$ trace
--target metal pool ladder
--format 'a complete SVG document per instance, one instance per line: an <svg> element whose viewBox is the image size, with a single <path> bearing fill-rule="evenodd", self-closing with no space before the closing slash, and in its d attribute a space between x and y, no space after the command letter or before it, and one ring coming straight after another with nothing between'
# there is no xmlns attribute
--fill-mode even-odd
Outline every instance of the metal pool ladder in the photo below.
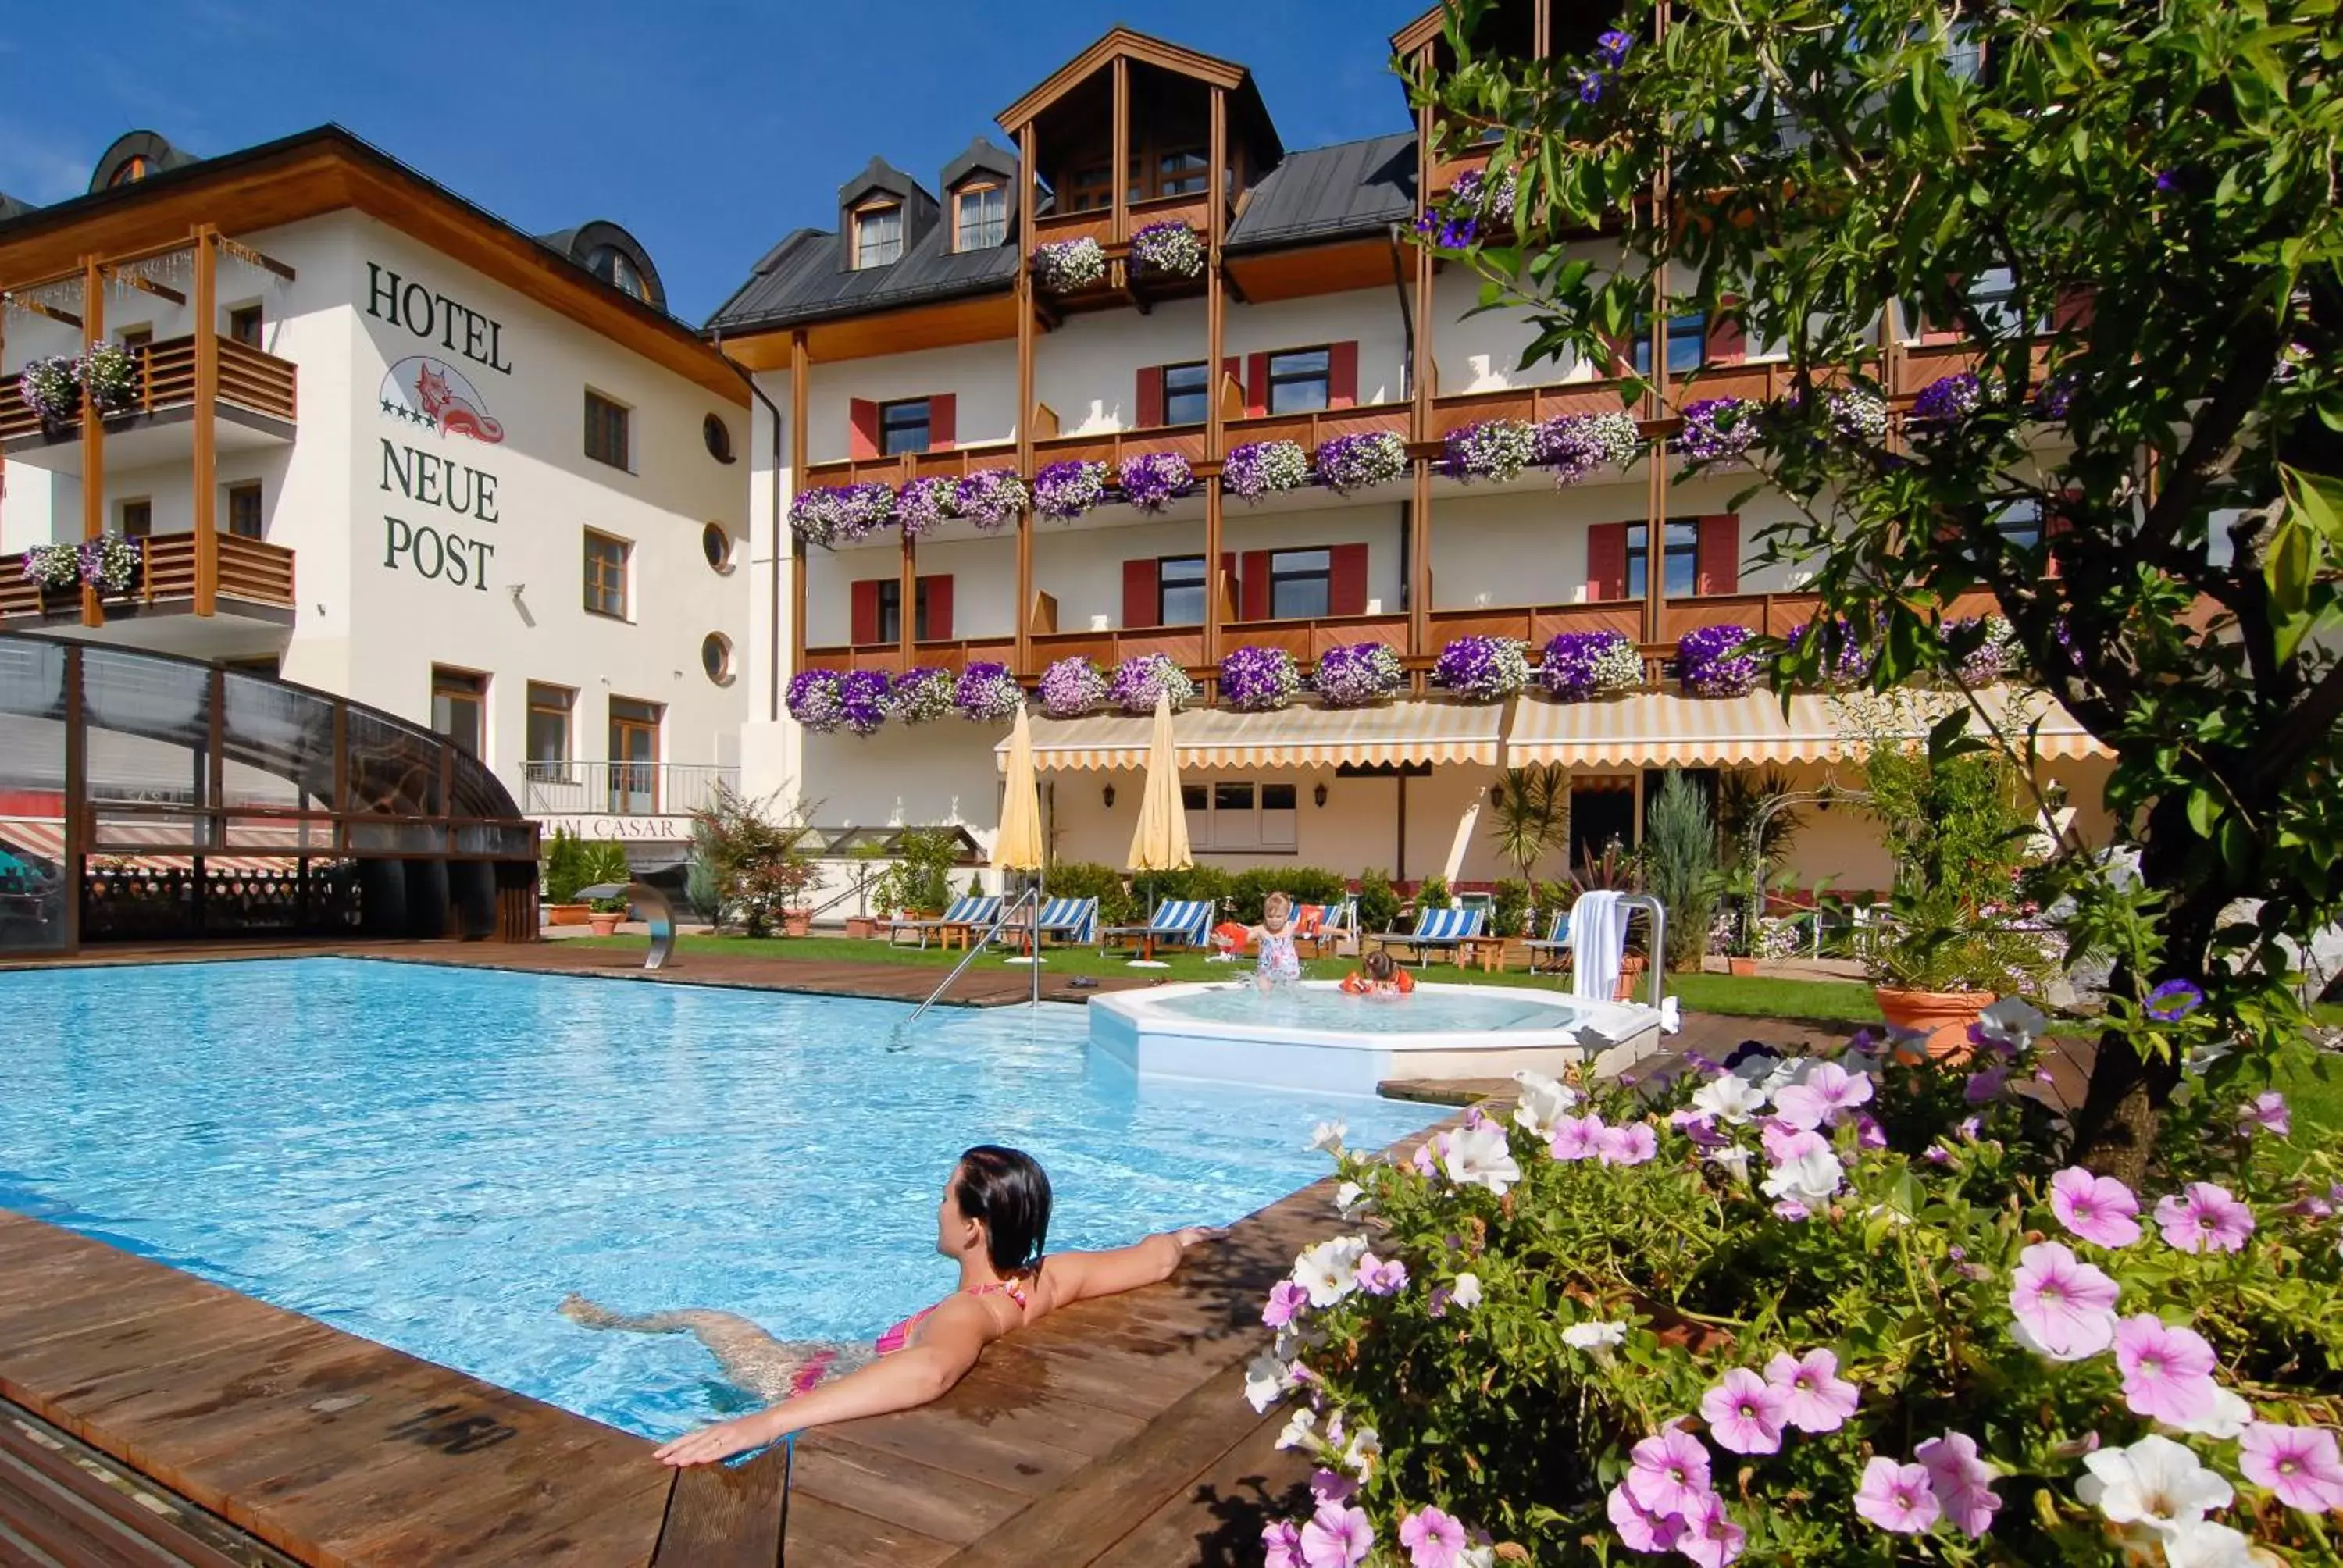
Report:
<svg viewBox="0 0 2343 1568"><path fill-rule="evenodd" d="M1031 979L1031 1002L1038 1006L1041 972L1039 917L1041 912L1041 891L1038 886L1028 889L1003 910L980 935L972 935L967 952L908 1019L897 1025L888 1050L898 1050L906 1048L908 1032L943 995L1000 932L1012 925L1021 910L1030 914L1031 955L1036 961L1029 967Z"/></svg>

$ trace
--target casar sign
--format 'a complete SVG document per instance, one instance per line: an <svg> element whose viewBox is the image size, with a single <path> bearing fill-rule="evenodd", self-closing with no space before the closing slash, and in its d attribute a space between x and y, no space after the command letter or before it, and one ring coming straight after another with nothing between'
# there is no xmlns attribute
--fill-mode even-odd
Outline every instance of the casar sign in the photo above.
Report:
<svg viewBox="0 0 2343 1568"><path fill-rule="evenodd" d="M624 841L690 841L693 837L693 821L689 816L606 815L573 815L538 817L547 840L558 830L565 830L578 839Z"/></svg>

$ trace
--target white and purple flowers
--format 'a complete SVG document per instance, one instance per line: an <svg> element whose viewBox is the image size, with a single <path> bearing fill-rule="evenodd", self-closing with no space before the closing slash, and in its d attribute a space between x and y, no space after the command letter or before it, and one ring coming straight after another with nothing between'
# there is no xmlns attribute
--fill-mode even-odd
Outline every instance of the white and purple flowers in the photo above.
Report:
<svg viewBox="0 0 2343 1568"><path fill-rule="evenodd" d="M1492 418L1451 431L1445 438L1441 470L1467 483L1480 477L1501 483L1515 478L1537 457L1538 439L1535 429L1523 421Z"/></svg>
<svg viewBox="0 0 2343 1568"><path fill-rule="evenodd" d="M1715 462L1738 457L1755 445L1760 433L1757 406L1745 399L1729 397L1697 400L1684 407L1678 445L1686 456L1702 462Z"/></svg>
<svg viewBox="0 0 2343 1568"><path fill-rule="evenodd" d="M896 518L896 491L889 486L876 481L866 481L842 487L812 487L801 492L790 502L789 518L792 529L809 543L826 546L855 542Z"/></svg>
<svg viewBox="0 0 2343 1568"><path fill-rule="evenodd" d="M915 725L936 719L951 710L956 680L949 670L935 667L913 667L893 680L885 699L885 717L900 722Z"/></svg>
<svg viewBox="0 0 2343 1568"><path fill-rule="evenodd" d="M1309 480L1309 458L1298 442L1278 439L1240 445L1230 449L1223 459L1220 477L1224 492L1255 502L1265 496L1302 487Z"/></svg>
<svg viewBox="0 0 2343 1568"><path fill-rule="evenodd" d="M1108 469L1102 462L1069 459L1049 464L1037 472L1033 487L1033 508L1039 515L1059 521L1078 518L1103 500Z"/></svg>
<svg viewBox="0 0 2343 1568"><path fill-rule="evenodd" d="M1319 447L1314 464L1321 484L1341 495L1390 482L1404 473L1408 465L1404 442L1398 434L1389 431L1371 431L1332 437Z"/></svg>
<svg viewBox="0 0 2343 1568"><path fill-rule="evenodd" d="M841 672L827 668L805 668L791 678L786 691L784 703L792 718L806 729L818 733L829 733L839 728L845 718L840 694Z"/></svg>
<svg viewBox="0 0 2343 1568"><path fill-rule="evenodd" d="M1632 464L1643 448L1642 430L1634 417L1622 411L1559 415L1534 427L1533 459L1554 471L1558 487L1570 486L1605 467L1623 469Z"/></svg>
<svg viewBox="0 0 2343 1568"><path fill-rule="evenodd" d="M1550 640L1542 653L1537 680L1548 691L1565 701L1581 701L1636 689L1643 681L1643 662L1633 640L1617 631L1562 632Z"/></svg>
<svg viewBox="0 0 2343 1568"><path fill-rule="evenodd" d="M1124 501L1142 513L1151 515L1161 512L1193 487L1193 472L1186 459L1174 452L1146 453L1125 459L1117 470L1117 484Z"/></svg>
<svg viewBox="0 0 2343 1568"><path fill-rule="evenodd" d="M1328 707L1347 708L1365 706L1397 694L1405 681L1404 668L1395 650L1383 642L1365 642L1331 649L1321 658L1312 682L1322 702Z"/></svg>
<svg viewBox="0 0 2343 1568"><path fill-rule="evenodd" d="M1206 263L1204 245L1195 229L1184 221L1174 219L1146 225L1132 233L1130 242L1131 257L1141 269L1172 277L1192 278L1202 275Z"/></svg>
<svg viewBox="0 0 2343 1568"><path fill-rule="evenodd" d="M1056 660L1046 668L1038 685L1041 708L1047 716L1057 719L1075 719L1099 710L1108 700L1108 680L1103 671L1090 658L1077 655Z"/></svg>
<svg viewBox="0 0 2343 1568"><path fill-rule="evenodd" d="M1012 718L1023 701L1023 692L1006 665L992 661L977 661L966 666L954 688L954 705L962 717L974 722L996 722Z"/></svg>
<svg viewBox="0 0 2343 1568"><path fill-rule="evenodd" d="M1151 713L1159 692L1168 697L1172 712L1182 710L1197 695L1193 679L1167 655L1159 652L1135 656L1123 661L1115 670L1109 684L1108 699L1111 705L1129 714Z"/></svg>
<svg viewBox="0 0 2343 1568"><path fill-rule="evenodd" d="M1239 711L1271 711L1286 708L1302 688L1302 680L1292 655L1281 648L1247 646L1234 649L1222 658L1220 674L1220 694L1227 706Z"/></svg>
<svg viewBox="0 0 2343 1568"><path fill-rule="evenodd" d="M1103 248L1095 238L1085 236L1038 245L1030 262L1036 284L1045 292L1062 294L1078 292L1104 281L1107 268Z"/></svg>
<svg viewBox="0 0 2343 1568"><path fill-rule="evenodd" d="M1744 626L1708 626L1685 632L1679 640L1677 654L1678 675L1686 691L1696 696L1715 698L1740 697L1754 689L1760 674L1760 661L1752 646L1757 635Z"/></svg>
<svg viewBox="0 0 2343 1568"><path fill-rule="evenodd" d="M1471 701L1494 701L1516 694L1527 684L1529 670L1523 645L1511 638L1470 635L1446 643L1433 667L1433 682Z"/></svg>

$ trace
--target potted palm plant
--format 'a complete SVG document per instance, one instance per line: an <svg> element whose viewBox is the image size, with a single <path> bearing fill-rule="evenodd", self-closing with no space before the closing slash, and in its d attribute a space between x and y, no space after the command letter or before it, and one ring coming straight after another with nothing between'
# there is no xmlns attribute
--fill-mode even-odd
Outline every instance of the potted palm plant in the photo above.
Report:
<svg viewBox="0 0 2343 1568"><path fill-rule="evenodd" d="M610 841L578 845L577 861L579 889L628 883L632 878L623 847ZM591 900L588 906L587 920L595 937L613 936L627 913L628 903L624 897L608 895Z"/></svg>
<svg viewBox="0 0 2343 1568"><path fill-rule="evenodd" d="M545 923L556 926L588 924L589 908L576 897L578 889L589 884L582 873L578 856L583 846L575 835L558 827L545 842L541 860L541 893Z"/></svg>
<svg viewBox="0 0 2343 1568"><path fill-rule="evenodd" d="M1926 1035L1930 1056L1957 1059L1969 1051L1968 1029L2000 995L2033 987L2047 965L2043 948L2035 934L1998 912L1965 905L1953 889L1901 890L1891 899L1889 926L1866 952L1865 964L1883 1016L1891 1026Z"/></svg>

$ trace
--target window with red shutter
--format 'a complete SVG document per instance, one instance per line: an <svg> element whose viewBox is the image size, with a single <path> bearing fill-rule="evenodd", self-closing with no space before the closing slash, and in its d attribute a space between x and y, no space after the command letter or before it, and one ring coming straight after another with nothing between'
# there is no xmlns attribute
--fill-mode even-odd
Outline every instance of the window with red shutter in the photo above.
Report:
<svg viewBox="0 0 2343 1568"><path fill-rule="evenodd" d="M950 394L932 395L928 400L929 436L928 449L931 451L950 450L956 445L956 396Z"/></svg>
<svg viewBox="0 0 2343 1568"><path fill-rule="evenodd" d="M953 636L953 578L950 573L919 577L916 586L916 638L920 640L950 640Z"/></svg>
<svg viewBox="0 0 2343 1568"><path fill-rule="evenodd" d="M1738 558L1740 528L1737 513L1701 516L1695 560L1695 595L1704 596L1732 594L1739 590Z"/></svg>
<svg viewBox="0 0 2343 1568"><path fill-rule="evenodd" d="M1271 356L1265 352L1248 356L1245 387L1245 405L1248 417L1258 417L1268 412Z"/></svg>
<svg viewBox="0 0 2343 1568"><path fill-rule="evenodd" d="M858 647L878 643L880 638L880 589L885 579L860 579L850 584L850 642Z"/></svg>
<svg viewBox="0 0 2343 1568"><path fill-rule="evenodd" d="M1250 621L1270 618L1271 613L1271 551L1245 551L1240 555L1241 598L1240 602L1240 618Z"/></svg>
<svg viewBox="0 0 2343 1568"><path fill-rule="evenodd" d="M850 400L850 427L849 457L856 459L880 457L880 418L879 405L876 401L858 398Z"/></svg>
<svg viewBox="0 0 2343 1568"><path fill-rule="evenodd" d="M1163 367L1160 366L1141 367L1137 372L1135 404L1135 428L1156 429L1163 424Z"/></svg>
<svg viewBox="0 0 2343 1568"><path fill-rule="evenodd" d="M1339 409L1356 407L1358 394L1359 344L1354 340L1332 343L1329 347L1328 407Z"/></svg>
<svg viewBox="0 0 2343 1568"><path fill-rule="evenodd" d="M1590 599L1600 601L1620 600L1627 598L1627 524L1622 522L1594 525L1587 531L1588 549L1587 591Z"/></svg>
<svg viewBox="0 0 2343 1568"><path fill-rule="evenodd" d="M1747 358L1745 328L1739 316L1739 300L1727 295L1720 303L1718 312L1709 320L1705 361L1713 365L1742 364Z"/></svg>
<svg viewBox="0 0 2343 1568"><path fill-rule="evenodd" d="M1369 547L1363 543L1332 546L1329 550L1329 614L1342 616L1367 613Z"/></svg>
<svg viewBox="0 0 2343 1568"><path fill-rule="evenodd" d="M1124 629L1142 628L1155 626L1158 610L1157 589L1157 563L1152 558L1125 559L1122 568L1123 599L1121 623Z"/></svg>

